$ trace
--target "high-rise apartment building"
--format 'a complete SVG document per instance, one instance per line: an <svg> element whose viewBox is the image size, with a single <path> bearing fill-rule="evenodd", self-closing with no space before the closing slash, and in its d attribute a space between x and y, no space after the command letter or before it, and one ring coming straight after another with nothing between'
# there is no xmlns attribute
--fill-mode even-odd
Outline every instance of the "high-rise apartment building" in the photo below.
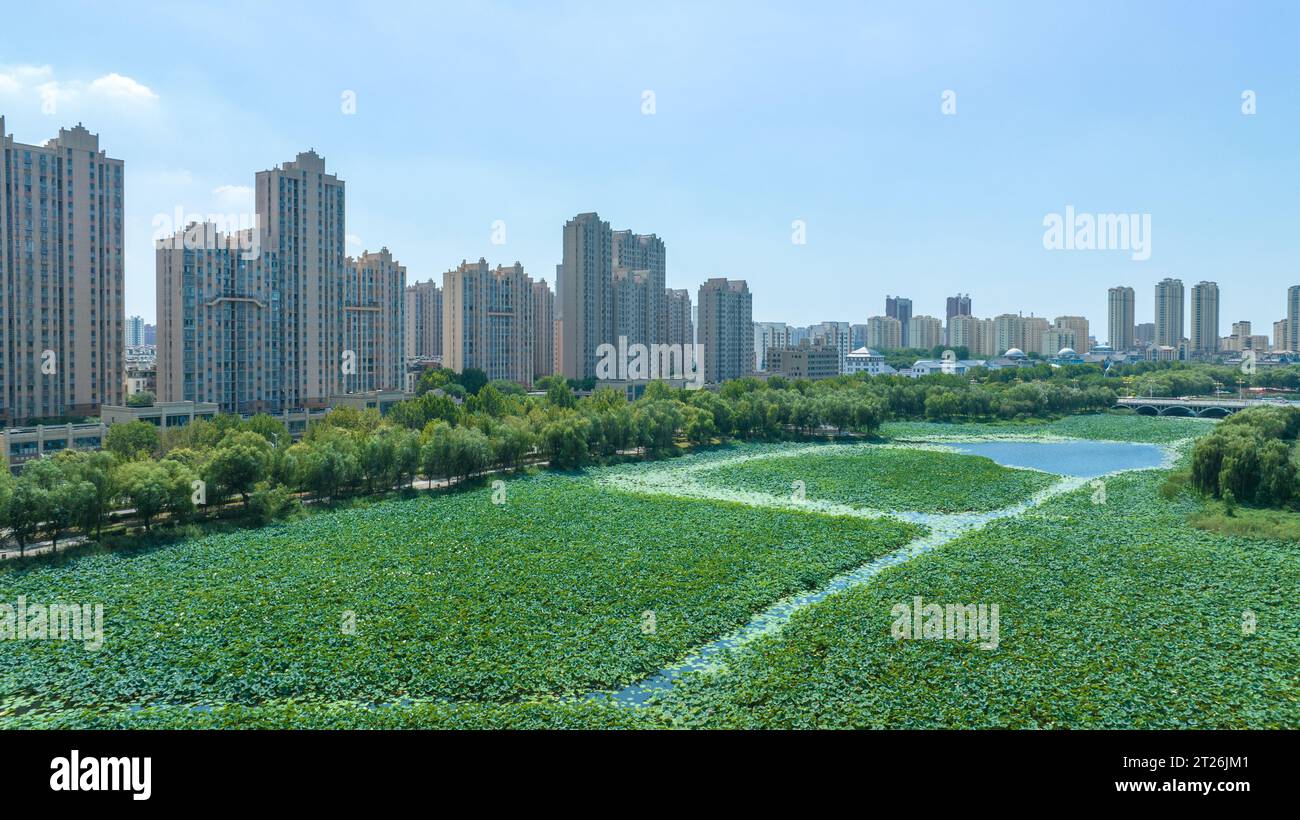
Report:
<svg viewBox="0 0 1300 820"><path fill-rule="evenodd" d="M867 347L873 350L880 351L899 348L903 347L902 336L902 323L898 318L891 316L876 316L868 318Z"/></svg>
<svg viewBox="0 0 1300 820"><path fill-rule="evenodd" d="M955 296L947 297L946 304L946 315L945 320L950 321L956 316L972 316L972 302L969 294L959 294Z"/></svg>
<svg viewBox="0 0 1300 820"><path fill-rule="evenodd" d="M1287 294L1287 316L1286 335L1282 338L1275 336L1275 344L1284 344L1284 349L1293 352L1300 352L1300 284L1289 288Z"/></svg>
<svg viewBox="0 0 1300 820"><path fill-rule="evenodd" d="M140 347L145 345L144 335L145 324L141 316L131 316L127 318L125 325L125 345L128 347Z"/></svg>
<svg viewBox="0 0 1300 820"><path fill-rule="evenodd" d="M667 335L666 344L677 345L695 344L695 331L692 316L692 304L689 291L685 289L667 289L666 297L668 316Z"/></svg>
<svg viewBox="0 0 1300 820"><path fill-rule="evenodd" d="M646 282L644 316L637 321L645 327L644 343L665 343L668 335L668 320L666 296L666 247L662 239L653 234L645 235L635 234L630 230L612 232L612 264L615 269L644 272ZM625 335L632 342L632 334L620 332L616 327L616 335Z"/></svg>
<svg viewBox="0 0 1300 820"><path fill-rule="evenodd" d="M537 280L531 284L533 325L533 380L555 373L554 328L555 300L553 291L545 280Z"/></svg>
<svg viewBox="0 0 1300 820"><path fill-rule="evenodd" d="M403 386L405 370L404 347L405 326L404 317L406 269L394 259L387 247L376 253L365 251L357 258L346 257L341 312L344 342L339 393L355 393L397 389Z"/></svg>
<svg viewBox="0 0 1300 820"><path fill-rule="evenodd" d="M712 384L749 375L753 369L754 362L751 294L745 281L711 278L700 286L698 294L698 344L702 346L704 382Z"/></svg>
<svg viewBox="0 0 1300 820"><path fill-rule="evenodd" d="M1219 288L1215 282L1203 281L1193 286L1191 294L1191 351L1202 356L1215 354L1219 348Z"/></svg>
<svg viewBox="0 0 1300 820"><path fill-rule="evenodd" d="M278 253L263 247L256 255L247 250L251 245L249 232L223 233L212 223L195 223L156 243L156 305L159 333L156 366L157 398L162 401L216 402L224 413L250 414L294 409L285 402L286 375L282 355L283 329L278 319L280 297Z"/></svg>
<svg viewBox="0 0 1300 820"><path fill-rule="evenodd" d="M273 249L278 256L280 314L284 368L284 401L288 407L325 408L331 396L341 391L344 339L340 330L344 324L345 228L345 183L325 170L325 160L313 151L298 154L296 160L256 174L255 192L258 224L262 234L262 250Z"/></svg>
<svg viewBox="0 0 1300 820"><path fill-rule="evenodd" d="M1181 279L1166 278L1155 286L1155 336L1154 343L1159 346L1166 346L1178 349L1182 343L1184 331L1184 288Z"/></svg>
<svg viewBox="0 0 1300 820"><path fill-rule="evenodd" d="M997 355L997 337L995 320L962 315L955 315L949 323L947 344L952 347L965 347L970 357L992 357Z"/></svg>
<svg viewBox="0 0 1300 820"><path fill-rule="evenodd" d="M943 324L937 317L923 316L914 316L909 321L908 333L909 347L928 350L943 344Z"/></svg>
<svg viewBox="0 0 1300 820"><path fill-rule="evenodd" d="M1286 318L1273 323L1273 344L1272 348L1275 352L1292 351L1289 343L1291 323Z"/></svg>
<svg viewBox="0 0 1300 820"><path fill-rule="evenodd" d="M594 378L596 374L597 348L604 343L616 344L613 329L613 302L611 297L613 266L613 240L610 225L593 212L580 214L567 222L563 230L563 262L558 274L557 289L561 373L565 378L582 379Z"/></svg>
<svg viewBox="0 0 1300 820"><path fill-rule="evenodd" d="M433 279L407 286L405 293L405 331L404 353L407 358L420 359L440 358L442 354L442 291Z"/></svg>
<svg viewBox="0 0 1300 820"><path fill-rule="evenodd" d="M912 302L909 298L890 296L886 296L886 316L899 320L901 331L901 347L910 347L909 326L912 315Z"/></svg>
<svg viewBox="0 0 1300 820"><path fill-rule="evenodd" d="M1108 295L1108 343L1115 351L1124 352L1135 349L1137 343L1135 319L1135 290L1131 287L1123 286L1109 288Z"/></svg>
<svg viewBox="0 0 1300 820"><path fill-rule="evenodd" d="M490 269L486 260L481 258L477 263L462 262L457 268L446 272L443 279L443 366L459 372L474 367L485 372L489 380L506 379L529 387L533 385L534 333L532 281L517 261L513 266Z"/></svg>
<svg viewBox="0 0 1300 820"><path fill-rule="evenodd" d="M99 148L99 137L78 124L40 147L16 142L0 116L0 424L24 424L34 419L98 415L100 405L124 403L124 280L123 219L124 164Z"/></svg>
<svg viewBox="0 0 1300 820"><path fill-rule="evenodd" d="M1087 317L1077 316L1059 316L1054 320L1053 325L1056 329L1062 329L1071 331L1073 335L1073 343L1061 347L1070 347L1080 354L1086 354L1090 352L1090 325ZM1055 355L1060 349L1059 347L1055 350L1050 350L1051 355Z"/></svg>
<svg viewBox="0 0 1300 820"><path fill-rule="evenodd" d="M613 302L614 343L621 337L626 339L628 344L650 344L652 337L650 301L652 301L650 271L634 270L624 267L616 267L613 273L611 293Z"/></svg>
<svg viewBox="0 0 1300 820"><path fill-rule="evenodd" d="M404 381L405 315L405 270L386 249L351 259L344 254L344 182L326 171L323 158L309 151L292 162L256 174L255 203L257 219L255 228L224 233L212 224L193 224L156 243L159 399L217 402L224 413L280 412L327 407L332 397L346 392L401 389Z"/></svg>

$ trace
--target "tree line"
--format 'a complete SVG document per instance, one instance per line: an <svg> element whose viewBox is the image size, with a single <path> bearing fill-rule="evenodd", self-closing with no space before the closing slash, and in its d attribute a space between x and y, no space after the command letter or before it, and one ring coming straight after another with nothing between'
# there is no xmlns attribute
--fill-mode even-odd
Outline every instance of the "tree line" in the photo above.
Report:
<svg viewBox="0 0 1300 820"><path fill-rule="evenodd" d="M1114 405L1115 395L1095 366L1075 372L1024 367L1010 377L990 373L981 378L939 375L916 379L859 374L818 381L746 378L726 382L718 391L677 389L652 381L636 401L608 387L578 397L573 385L560 377L544 377L531 395L512 382L488 382L481 372L429 371L421 381L415 396L394 406L387 415L342 407L311 423L299 441L273 416L221 416L166 430L142 421L110 426L101 451L66 451L28 463L16 478L0 471L0 528L8 527L21 551L37 540L57 541L75 532L97 539L116 511L147 532L162 518L179 523L226 513L260 524L291 514L304 499L323 503L410 487L417 480L464 480L490 470L510 470L545 461L554 469L571 470L619 458L659 458L676 454L684 447L831 434L873 435L889 419L967 420L1040 418L1104 410Z"/></svg>

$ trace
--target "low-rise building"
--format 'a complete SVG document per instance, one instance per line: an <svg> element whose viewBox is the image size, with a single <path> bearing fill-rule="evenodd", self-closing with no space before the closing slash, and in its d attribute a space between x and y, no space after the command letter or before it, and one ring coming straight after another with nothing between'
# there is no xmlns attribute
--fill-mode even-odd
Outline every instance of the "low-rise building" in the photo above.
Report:
<svg viewBox="0 0 1300 820"><path fill-rule="evenodd" d="M823 343L810 344L806 341L797 346L772 349L768 354L769 371L773 374L792 379L804 379L815 380L834 377L840 373L840 350L838 345Z"/></svg>

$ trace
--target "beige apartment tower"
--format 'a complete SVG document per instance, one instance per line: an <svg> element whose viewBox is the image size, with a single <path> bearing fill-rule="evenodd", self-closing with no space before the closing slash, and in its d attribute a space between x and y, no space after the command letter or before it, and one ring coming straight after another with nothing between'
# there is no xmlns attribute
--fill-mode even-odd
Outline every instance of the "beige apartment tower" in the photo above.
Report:
<svg viewBox="0 0 1300 820"><path fill-rule="evenodd" d="M555 296L546 280L538 280L531 284L533 333L533 380L554 374L555 355L554 340L554 330Z"/></svg>
<svg viewBox="0 0 1300 820"><path fill-rule="evenodd" d="M396 261L386 247L375 253L363 252L358 258L346 258L342 315L344 345L340 393L354 393L399 389L404 383L404 314L406 269Z"/></svg>
<svg viewBox="0 0 1300 820"><path fill-rule="evenodd" d="M329 397L342 391L344 302L345 230L345 182L326 172L324 159L312 151L298 154L296 160L256 174L256 207L259 226L264 233L263 247L273 249L279 254L284 368L284 401L288 408L321 408L327 406Z"/></svg>
<svg viewBox="0 0 1300 820"><path fill-rule="evenodd" d="M1126 286L1119 286L1108 289L1108 343L1116 352L1126 352L1136 348L1135 300L1134 288Z"/></svg>
<svg viewBox="0 0 1300 820"><path fill-rule="evenodd" d="M442 354L442 292L436 283L432 279L407 286L405 293L405 318L404 355L409 359L431 359L440 358Z"/></svg>
<svg viewBox="0 0 1300 820"><path fill-rule="evenodd" d="M1179 349L1182 343L1184 330L1184 286L1180 279L1166 278L1155 286L1155 345Z"/></svg>
<svg viewBox="0 0 1300 820"><path fill-rule="evenodd" d="M123 161L109 158L99 146L99 137L80 125L62 130L42 147L17 142L7 131L4 117L0 117L0 320L0 425L21 425L37 419L98 415L100 406L124 402L124 340Z"/></svg>
<svg viewBox="0 0 1300 820"><path fill-rule="evenodd" d="M256 175L256 228L223 234L214 225L192 225L156 243L159 399L216 402L225 413L283 412L327 407L334 396L348 392L402 389L404 381L405 271L387 249L350 259L344 255L344 182L325 172L324 159L309 151L290 163Z"/></svg>
<svg viewBox="0 0 1300 820"><path fill-rule="evenodd" d="M1206 356L1214 355L1219 350L1219 289L1217 283L1204 281L1193 286L1191 293L1191 333L1190 344L1192 352Z"/></svg>
<svg viewBox="0 0 1300 820"><path fill-rule="evenodd" d="M902 325L900 319L890 316L874 316L867 319L867 347L877 351L900 348L902 344Z"/></svg>
<svg viewBox="0 0 1300 820"><path fill-rule="evenodd" d="M1059 330L1067 330L1073 332L1073 343L1064 347L1071 347L1079 354L1089 354L1091 347L1090 340L1090 324L1088 318L1081 316L1058 316L1053 323L1053 328ZM1051 355L1056 355L1060 348L1050 351Z"/></svg>
<svg viewBox="0 0 1300 820"><path fill-rule="evenodd" d="M471 368L483 369L489 380L505 379L529 387L533 386L534 333L532 281L517 261L513 266L490 269L486 260L481 258L477 263L462 262L457 268L446 272L443 279L443 366L458 372Z"/></svg>

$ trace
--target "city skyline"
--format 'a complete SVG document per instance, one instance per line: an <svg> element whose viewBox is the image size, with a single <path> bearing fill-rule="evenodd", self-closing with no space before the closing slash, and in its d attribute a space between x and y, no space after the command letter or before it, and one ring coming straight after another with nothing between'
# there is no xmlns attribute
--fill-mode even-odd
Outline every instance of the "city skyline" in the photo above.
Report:
<svg viewBox="0 0 1300 820"><path fill-rule="evenodd" d="M1225 19L1206 9L1183 10L1176 24L1155 26L1165 4L1095 10L1041 9L1043 41L1028 44L1017 7L866 15L850 8L736 14L737 6L620 11L580 5L557 10L441 9L436 26L440 48L418 93L383 82L406 42L424 36L418 9L404 23L357 11L316 18L305 5L238 9L245 34L219 78L188 69L190 57L217 44L218 31L167 7L85 8L74 23L15 42L0 66L0 107L17 141L39 144L79 120L131 169L126 211L126 313L155 320L151 245L158 214L252 212L245 173L314 147L354 188L347 253L386 243L421 281L464 259L518 259L527 270L548 271L560 260L553 227L576 213L598 210L664 238L674 252L666 286L691 290L711 277L745 277L754 293L754 318L812 324L832 315L863 323L886 294L911 290L915 314L941 316L945 296L969 291L986 316L1025 309L1046 316L1083 314L1102 327L1107 295L1094 281L1134 285L1138 318L1153 315L1151 285L1166 276L1221 284L1220 337L1239 319L1268 328L1296 269L1295 206L1285 185L1299 106L1273 44L1297 11L1241 9ZM1072 207L1088 212L1150 215L1151 255L1143 262L1122 251L1047 251L1042 246L1044 217ZM318 34L388 40L387 54L338 54L327 64L282 65L275 57L275 33L303 24ZM1108 61L1097 84L1061 92L1052 79L1061 63L1090 61L1099 44ZM497 123L505 115L530 124L526 140L510 129L428 129L430 112ZM703 48L725 29L738 41L768 41L789 55L769 66L739 47ZM508 61L470 60L473 32L491 30ZM99 44L106 27L147 46L105 56ZM1247 31L1257 47L1227 52L1204 47L1212 38ZM300 88L293 96L261 93L266 76ZM794 221L803 220L806 245L791 242ZM1256 95L1255 114L1242 112L1245 91ZM505 245L492 244L495 223L504 225ZM1115 94L1113 82L1124 76L1131 93ZM953 91L954 114L942 111L946 91ZM13 12L18 27L34 9ZM355 114L341 112L351 91ZM52 64L49 53L77 55ZM633 62L605 57L637 52ZM654 113L642 113L650 90Z"/></svg>

